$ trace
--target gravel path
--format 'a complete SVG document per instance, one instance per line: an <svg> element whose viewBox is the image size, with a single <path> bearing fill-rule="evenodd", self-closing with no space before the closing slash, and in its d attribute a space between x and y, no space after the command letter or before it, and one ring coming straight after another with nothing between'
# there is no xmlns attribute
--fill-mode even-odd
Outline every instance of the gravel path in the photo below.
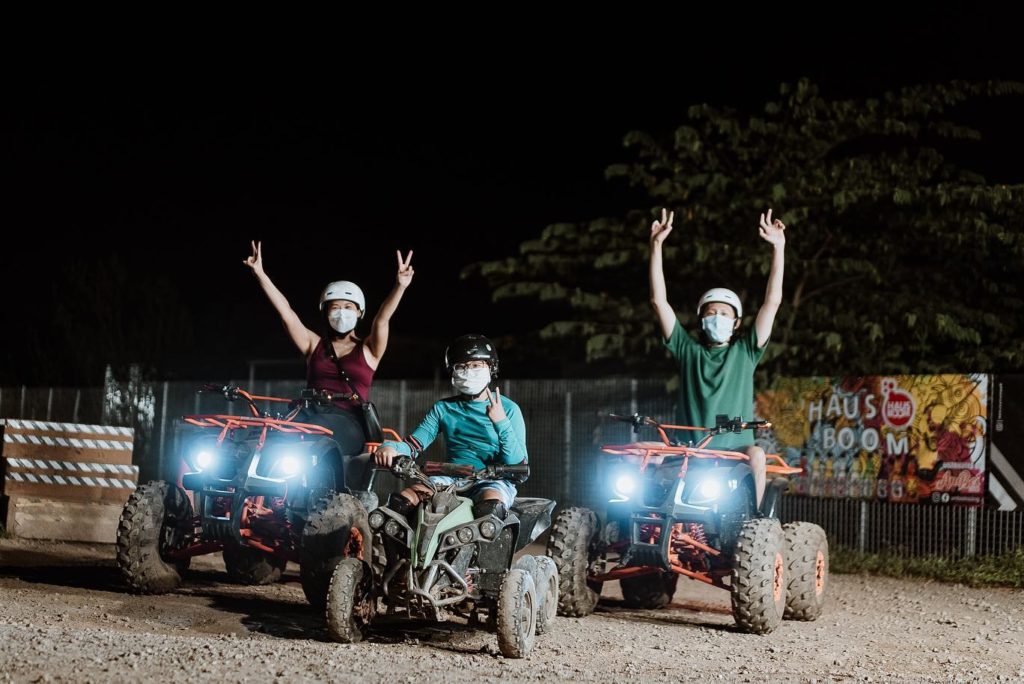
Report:
<svg viewBox="0 0 1024 684"><path fill-rule="evenodd" d="M833 576L830 601L822 618L812 623L786 622L768 638L735 632L726 592L683 580L671 607L656 612L623 608L616 586L608 587L596 614L583 619L558 618L553 633L539 637L531 658L511 661L499 656L494 635L457 624L391 623L374 630L367 642L345 646L326 642L322 620L305 603L294 567L281 583L267 587L243 587L229 583L218 555L196 559L181 590L163 597L126 595L113 562L113 547L0 540L0 681L277 681L422 681L470 682L556 680L611 681L1016 681L1024 680L1024 592L857 576Z"/></svg>

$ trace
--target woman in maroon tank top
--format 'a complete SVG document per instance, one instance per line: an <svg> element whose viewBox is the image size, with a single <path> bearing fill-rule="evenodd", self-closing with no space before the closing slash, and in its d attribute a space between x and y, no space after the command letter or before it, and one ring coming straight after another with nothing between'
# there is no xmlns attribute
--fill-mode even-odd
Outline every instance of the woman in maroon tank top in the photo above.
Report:
<svg viewBox="0 0 1024 684"><path fill-rule="evenodd" d="M307 386L351 397L336 399L335 405L346 412L357 412L362 401L368 401L374 373L387 348L390 320L415 273L411 265L412 250L403 260L401 253L397 253L398 268L395 286L381 305L372 323L370 332L364 341L355 334L356 322L364 315L366 307L365 298L360 288L350 281L336 281L327 285L320 297L321 326L322 334L307 328L263 270L261 243L252 242L252 256L243 261L251 270L280 316L293 342L307 360Z"/></svg>

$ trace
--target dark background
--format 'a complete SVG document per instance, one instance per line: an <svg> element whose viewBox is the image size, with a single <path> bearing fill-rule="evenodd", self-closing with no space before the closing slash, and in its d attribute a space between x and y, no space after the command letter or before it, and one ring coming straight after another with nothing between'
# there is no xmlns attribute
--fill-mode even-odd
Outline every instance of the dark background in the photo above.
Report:
<svg viewBox="0 0 1024 684"><path fill-rule="evenodd" d="M243 59L184 70L166 62L140 76L64 64L58 73L16 79L3 115L3 242L0 248L0 290L4 298L0 384L100 384L104 358L118 364L142 359L158 378L244 378L251 359L296 359L294 364L258 370L259 377L296 375L302 367L274 312L242 263L252 238L263 240L265 268L309 327L315 326L318 292L329 279L353 279L367 292L370 318L394 281L396 249L413 249L416 277L392 323L392 345L377 377L429 377L436 372L445 340L464 332L510 335L523 323L489 304L489 293L458 278L464 264L507 256L549 223L583 220L650 205L644 196L603 178L606 165L626 159L621 137L633 128L663 134L682 122L687 105L705 102L755 111L777 94L779 83L809 76L827 97L876 95L898 86L952 79L1024 79L1019 42L1008 16L976 6L958 9L940 5L924 10L888 10L883 17L861 7L849 18L802 13L797 20L765 14L738 28L719 16L714 25L628 27L581 36L523 34L495 45L481 35L447 50L388 45L388 59L347 61L273 68ZM984 131L982 144L951 147L949 155L1002 183L1024 183L1024 104L1019 97L962 106L957 118ZM504 368L510 377L551 373L551 368ZM110 328L140 331L110 342Z"/></svg>

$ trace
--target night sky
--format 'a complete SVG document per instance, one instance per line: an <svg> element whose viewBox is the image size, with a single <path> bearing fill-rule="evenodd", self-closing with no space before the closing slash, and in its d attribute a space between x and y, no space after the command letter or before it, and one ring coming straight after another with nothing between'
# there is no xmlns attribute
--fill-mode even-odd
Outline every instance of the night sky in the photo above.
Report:
<svg viewBox="0 0 1024 684"><path fill-rule="evenodd" d="M141 79L115 73L99 79L70 67L57 78L22 79L4 113L4 242L0 251L0 280L5 301L0 386L24 384L98 385L102 377L75 353L76 339L94 334L74 269L107 269L114 258L135 283L163 282L179 302L165 309L171 321L177 306L187 313L190 332L160 370L165 377L192 379L242 377L249 359L296 357L276 315L241 262L251 239L263 239L265 268L309 326L314 325L318 292L329 279L352 279L364 287L373 312L394 281L395 249L413 249L416 278L393 322L393 345L379 377L430 376L438 366L444 339L469 331L499 336L515 328L488 305L488 294L457 279L462 265L509 255L551 222L584 220L649 205L644 197L602 177L606 165L628 159L620 140L632 128L665 133L681 122L686 105L707 101L755 111L777 93L779 83L809 76L827 97L876 95L891 87L951 79L1024 78L1024 59L1005 15L948 10L880 19L865 14L845 22L757 25L716 34L698 26L663 39L624 26L625 39L608 33L570 43L555 36L490 45L482 37L438 56L409 47L376 71L337 55L335 68L266 71L237 61L185 76L168 63ZM961 152L961 160L999 182L1024 182L1024 97L964 107L960 119L984 130L985 144ZM147 298L125 297L134 311ZM513 375L530 375L530 369L505 369ZM272 372L292 375L299 364Z"/></svg>

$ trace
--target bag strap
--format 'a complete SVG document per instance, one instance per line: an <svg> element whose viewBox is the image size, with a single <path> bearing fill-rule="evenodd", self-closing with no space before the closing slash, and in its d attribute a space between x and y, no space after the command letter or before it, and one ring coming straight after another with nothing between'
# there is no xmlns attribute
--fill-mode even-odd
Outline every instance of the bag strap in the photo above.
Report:
<svg viewBox="0 0 1024 684"><path fill-rule="evenodd" d="M332 340L327 339L325 343L326 351L327 355L335 364L341 379L348 387L351 393L351 400L358 402L360 404L364 404L364 401L355 390L353 383L347 373L342 366L341 362L334 349ZM357 343L356 347L360 348L362 343Z"/></svg>

